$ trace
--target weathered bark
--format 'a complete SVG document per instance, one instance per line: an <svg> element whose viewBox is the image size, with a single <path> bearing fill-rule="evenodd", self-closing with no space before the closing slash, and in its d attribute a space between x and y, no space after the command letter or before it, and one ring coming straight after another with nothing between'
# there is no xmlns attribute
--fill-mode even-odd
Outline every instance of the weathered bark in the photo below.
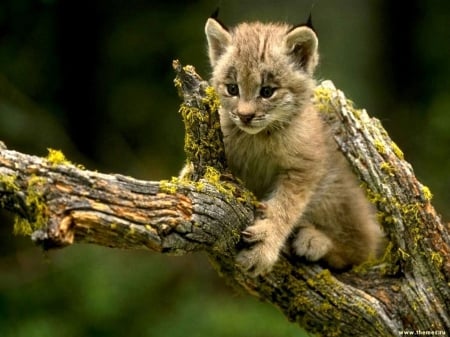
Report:
<svg viewBox="0 0 450 337"><path fill-rule="evenodd" d="M47 249L85 242L111 247L147 249L161 253L182 254L198 250L207 250L213 264L221 274L250 293L279 307L290 321L297 322L309 331L325 336L397 336L404 331L450 333L450 241L449 232L430 203L430 190L418 182L400 150L390 138L377 119L369 118L365 110L356 110L343 94L327 81L317 88L315 99L325 118L332 126L337 143L359 176L370 200L377 204L379 218L390 240L382 261L373 261L343 273L336 273L286 254L282 256L271 273L253 279L237 268L233 260L240 245L240 231L252 222L257 201L227 171L217 113L218 101L210 87L196 74L194 68L174 63L177 76L175 82L184 98L181 111L186 127L185 148L189 165L182 178L173 178L169 181L149 182L114 174L108 175L85 170L66 161L60 153L52 151L46 159L18 153L0 146L0 206L17 213L16 231L30 234L33 240Z"/></svg>

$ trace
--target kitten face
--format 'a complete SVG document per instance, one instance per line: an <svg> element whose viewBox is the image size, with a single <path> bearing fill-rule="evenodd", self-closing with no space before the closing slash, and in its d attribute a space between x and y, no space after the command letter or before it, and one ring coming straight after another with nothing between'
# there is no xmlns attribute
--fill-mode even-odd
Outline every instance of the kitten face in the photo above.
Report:
<svg viewBox="0 0 450 337"><path fill-rule="evenodd" d="M313 31L306 27L293 28L284 24L278 24L244 23L238 26L230 33L215 20L209 19L206 26L206 31L209 47L209 54L213 69L212 83L221 98L221 114L239 128L250 134L255 134L265 129L272 130L283 128L310 98L314 84L311 74L317 62L317 40Z"/></svg>
<svg viewBox="0 0 450 337"><path fill-rule="evenodd" d="M289 122L290 118L298 109L301 102L296 98L297 94L287 81L283 80L283 74L272 66L267 63L260 63L254 66L251 65L244 68L237 62L231 62L223 67L228 67L222 76L221 67L218 68L218 76L214 77L215 86L221 99L222 108L221 113L227 114L231 121L242 130L250 134L255 134L267 128L281 128L285 124ZM234 53L230 53L229 58L231 60L235 59Z"/></svg>

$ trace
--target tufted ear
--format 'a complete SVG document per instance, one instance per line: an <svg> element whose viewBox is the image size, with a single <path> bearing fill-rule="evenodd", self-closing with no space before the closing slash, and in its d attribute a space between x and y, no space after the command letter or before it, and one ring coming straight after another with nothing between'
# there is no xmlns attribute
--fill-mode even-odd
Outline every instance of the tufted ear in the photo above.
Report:
<svg viewBox="0 0 450 337"><path fill-rule="evenodd" d="M318 63L319 56L318 53L318 41L317 36L313 29L305 25L293 27L286 35L284 41L287 52L293 58L300 68L310 74L312 74Z"/></svg>
<svg viewBox="0 0 450 337"><path fill-rule="evenodd" d="M209 18L206 23L205 27L205 31L208 43L208 51L210 62L213 68L215 66L218 60L223 54L231 42L231 36L227 29L214 18Z"/></svg>

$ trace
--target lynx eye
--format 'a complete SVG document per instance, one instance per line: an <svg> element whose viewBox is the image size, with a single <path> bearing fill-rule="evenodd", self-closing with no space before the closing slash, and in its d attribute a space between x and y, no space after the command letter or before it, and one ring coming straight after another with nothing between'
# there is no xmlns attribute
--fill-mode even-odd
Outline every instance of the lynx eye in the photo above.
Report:
<svg viewBox="0 0 450 337"><path fill-rule="evenodd" d="M273 94L275 92L276 88L268 86L263 86L265 87L261 87L260 92L260 96L263 98L270 98Z"/></svg>
<svg viewBox="0 0 450 337"><path fill-rule="evenodd" d="M226 86L228 94L232 96L238 96L239 94L239 88L237 84L227 84Z"/></svg>

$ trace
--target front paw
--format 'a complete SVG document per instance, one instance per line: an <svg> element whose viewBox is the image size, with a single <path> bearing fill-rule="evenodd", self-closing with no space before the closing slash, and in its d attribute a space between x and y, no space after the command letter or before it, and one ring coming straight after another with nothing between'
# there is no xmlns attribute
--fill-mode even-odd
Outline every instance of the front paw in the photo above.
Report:
<svg viewBox="0 0 450 337"><path fill-rule="evenodd" d="M243 270L250 273L255 276L269 272L277 260L282 244L279 239L274 233L273 225L269 220L265 219L256 221L254 225L250 226L242 232L244 241L253 244L250 248L242 251L237 255L236 262Z"/></svg>
<svg viewBox="0 0 450 337"><path fill-rule="evenodd" d="M316 261L322 258L331 250L333 246L332 242L330 238L320 231L314 228L310 227L306 227L299 230L296 238L293 243L293 247L297 255L306 257L310 261Z"/></svg>

